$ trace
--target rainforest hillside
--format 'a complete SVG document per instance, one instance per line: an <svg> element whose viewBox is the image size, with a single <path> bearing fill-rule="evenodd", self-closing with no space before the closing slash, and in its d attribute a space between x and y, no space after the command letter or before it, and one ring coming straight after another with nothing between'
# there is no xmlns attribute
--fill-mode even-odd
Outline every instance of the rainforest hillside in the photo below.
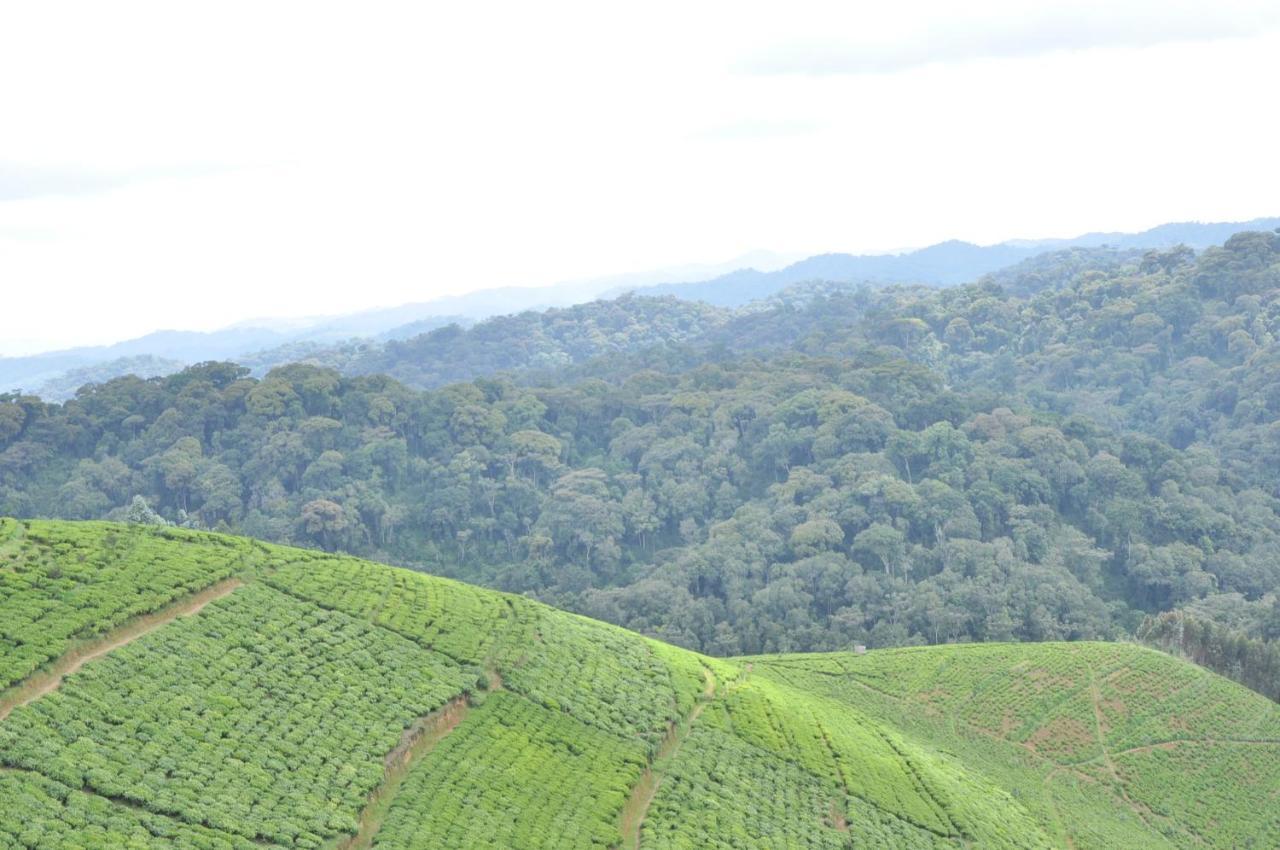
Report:
<svg viewBox="0 0 1280 850"><path fill-rule="evenodd" d="M1220 248L1147 253L1065 251L993 278L949 289L809 286L760 308L731 314L672 301L633 299L515 319L564 344L601 352L600 339L672 339L520 378L486 377L424 393L381 375L349 375L306 365L282 366L258 381L233 364L205 364L162 379L124 378L88 387L62 406L15 394L0 396L0 511L19 516L122 519L142 496L138 517L377 557L537 597L684 646L724 655L957 641L1095 639L1137 634L1147 617L1177 610L1229 631L1219 668L1248 681L1280 632L1280 484L1280 234L1238 234ZM451 338L459 363L481 350L500 367L502 343L471 330ZM386 369L413 368L412 356Z"/></svg>
<svg viewBox="0 0 1280 850"><path fill-rule="evenodd" d="M1166 655L1127 644L1001 644L716 660L527 600L383 565L208 533L133 525L0 520L0 846L7 850L331 848L838 848L1265 847L1280 841L1274 794L1280 783L1280 708L1236 684Z"/></svg>

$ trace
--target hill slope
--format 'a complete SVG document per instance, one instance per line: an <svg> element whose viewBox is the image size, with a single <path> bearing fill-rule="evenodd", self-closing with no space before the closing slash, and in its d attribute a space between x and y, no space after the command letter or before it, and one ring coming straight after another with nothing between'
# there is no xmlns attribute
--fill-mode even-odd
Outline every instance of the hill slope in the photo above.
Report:
<svg viewBox="0 0 1280 850"><path fill-rule="evenodd" d="M0 521L0 798L0 848L310 848L597 847L700 848L1276 846L1280 833L1273 797L1280 784L1280 712L1274 704L1212 674L1152 651L1115 644L992 645L717 660L522 599L363 561L205 533L104 524Z"/></svg>

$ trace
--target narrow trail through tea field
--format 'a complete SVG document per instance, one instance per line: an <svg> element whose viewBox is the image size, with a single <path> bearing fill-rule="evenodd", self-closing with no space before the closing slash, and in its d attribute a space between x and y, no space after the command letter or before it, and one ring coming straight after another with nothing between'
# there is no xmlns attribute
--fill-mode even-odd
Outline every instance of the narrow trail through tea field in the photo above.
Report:
<svg viewBox="0 0 1280 850"><path fill-rule="evenodd" d="M391 805L412 768L465 719L470 710L469 695L463 694L452 699L438 710L420 719L406 730L399 743L385 758L385 776L383 781L371 795L360 816L356 833L331 845L332 850L368 850L384 821Z"/></svg>
<svg viewBox="0 0 1280 850"><path fill-rule="evenodd" d="M1115 792L1128 808L1145 824L1154 831L1158 831L1157 815L1147 806L1131 797L1124 778L1116 766L1106 744L1105 721L1101 705L1102 699L1095 671L1090 667L1089 674L1089 690L1095 724L1095 730L1100 753L1098 757L1110 776L1114 784Z"/></svg>
<svg viewBox="0 0 1280 850"><path fill-rule="evenodd" d="M717 685L713 672L704 666L703 673L706 685L699 700L686 717L672 724L650 763L634 787L620 814L619 823L623 839L619 846L624 850L638 850L642 825L660 784L662 767L676 755L681 744L704 709L716 697Z"/></svg>
<svg viewBox="0 0 1280 850"><path fill-rule="evenodd" d="M1058 773L1071 772L1069 768L1059 767L1050 770L1044 777L1042 783L1044 796L1051 815L1053 825L1064 842L1067 850L1076 850L1076 845L1071 830L1074 825L1064 818L1052 788L1052 781Z"/></svg>
<svg viewBox="0 0 1280 850"><path fill-rule="evenodd" d="M369 850L382 826L393 802L414 767L424 758L467 717L472 707L472 694L464 693L454 697L442 707L417 720L404 732L399 743L384 758L385 774L382 782L369 796L366 804L359 816L356 834L332 841L325 845L325 850ZM502 677L496 666L490 658L484 665L487 693L505 690Z"/></svg>
<svg viewBox="0 0 1280 850"><path fill-rule="evenodd" d="M1115 757L1132 754L1144 754L1155 750L1172 749L1181 745L1193 744L1216 745L1244 745L1280 747L1280 739L1269 739L1231 738L1213 737L1211 738L1189 738L1173 739L1152 743L1112 752L1111 756Z"/></svg>
<svg viewBox="0 0 1280 850"><path fill-rule="evenodd" d="M44 670L39 671L0 695L0 721L6 719L15 709L28 704L58 689L67 676L72 675L87 663L127 644L179 618L196 614L209 604L230 594L243 585L243 580L237 577L224 580L183 598L155 612L137 617L119 627L70 649Z"/></svg>

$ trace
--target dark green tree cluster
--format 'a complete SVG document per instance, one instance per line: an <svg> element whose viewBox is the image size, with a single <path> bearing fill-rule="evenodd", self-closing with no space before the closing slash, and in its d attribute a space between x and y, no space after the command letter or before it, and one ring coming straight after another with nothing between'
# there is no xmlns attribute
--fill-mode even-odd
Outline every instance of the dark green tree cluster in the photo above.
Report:
<svg viewBox="0 0 1280 850"><path fill-rule="evenodd" d="M1280 703L1280 641L1252 638L1209 620L1200 619L1183 611L1173 611L1147 618L1138 630L1138 637L1145 642L1188 659L1219 672ZM1280 607L1277 606L1276 629L1265 634L1280 639Z"/></svg>

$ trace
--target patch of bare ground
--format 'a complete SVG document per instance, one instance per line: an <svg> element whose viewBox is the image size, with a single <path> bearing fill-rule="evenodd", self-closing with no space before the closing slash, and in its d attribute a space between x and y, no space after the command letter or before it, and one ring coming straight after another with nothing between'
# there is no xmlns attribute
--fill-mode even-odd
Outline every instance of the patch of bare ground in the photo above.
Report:
<svg viewBox="0 0 1280 850"><path fill-rule="evenodd" d="M1069 676L1054 672L1042 667L1034 667L1026 670L1024 678L1016 684L1024 685L1034 692L1039 693L1049 690L1060 691L1068 690L1078 686L1078 682Z"/></svg>
<svg viewBox="0 0 1280 850"><path fill-rule="evenodd" d="M1095 742L1095 732L1077 718L1068 716L1059 716L1038 728L1027 738L1025 745L1034 752L1051 758L1065 754L1071 754L1087 748Z"/></svg>
<svg viewBox="0 0 1280 850"><path fill-rule="evenodd" d="M495 667L487 667L485 671L487 680L487 687L488 691L493 692L499 691L504 689L504 684L500 671Z"/></svg>
<svg viewBox="0 0 1280 850"><path fill-rule="evenodd" d="M849 828L846 817L840 806L838 801L834 800L830 804L828 816L828 825L840 832L848 832Z"/></svg>
<svg viewBox="0 0 1280 850"><path fill-rule="evenodd" d="M196 614L209 604L230 594L244 584L240 578L230 578L181 599L153 613L137 617L115 629L74 646L44 669L39 671L0 695L0 721L4 720L15 709L28 704L58 689L64 680L89 662L107 654L179 618Z"/></svg>
<svg viewBox="0 0 1280 850"><path fill-rule="evenodd" d="M951 698L950 692L942 688L935 688L931 690L918 692L913 697L922 704L924 712L929 716L942 716Z"/></svg>

